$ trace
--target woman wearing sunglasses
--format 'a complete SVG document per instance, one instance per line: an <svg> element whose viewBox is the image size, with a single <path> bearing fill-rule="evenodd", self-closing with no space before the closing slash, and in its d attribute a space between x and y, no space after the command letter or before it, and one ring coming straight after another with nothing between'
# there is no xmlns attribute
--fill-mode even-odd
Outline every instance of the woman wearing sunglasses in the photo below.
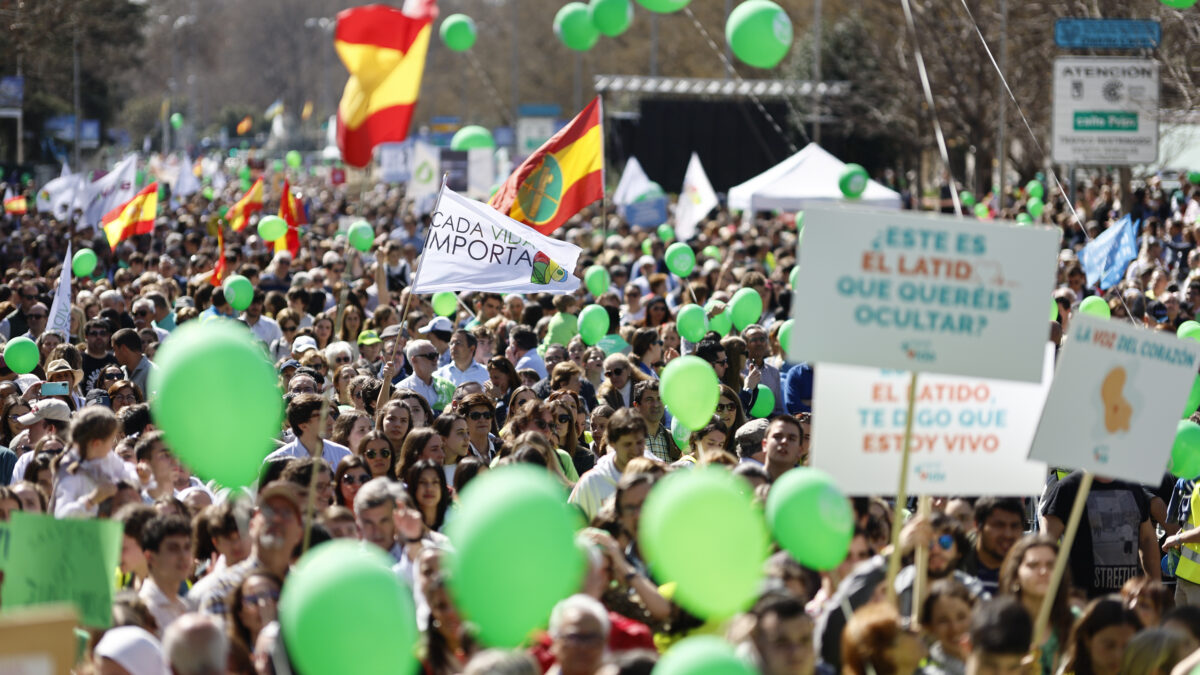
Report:
<svg viewBox="0 0 1200 675"><path fill-rule="evenodd" d="M282 336L271 343L269 349L273 362L278 362L282 359L291 358L291 344L299 330L302 317L299 312L291 308L284 308L276 314L275 319L279 326Z"/></svg>
<svg viewBox="0 0 1200 675"><path fill-rule="evenodd" d="M740 400L735 390L727 385L722 384L718 403L715 414L728 430L725 446L725 450L736 453L735 438L736 431L746 422L745 414Z"/></svg>
<svg viewBox="0 0 1200 675"><path fill-rule="evenodd" d="M372 478L370 470L361 457L352 455L342 459L339 463L334 479L335 504L349 508L353 512L354 498L363 485Z"/></svg>
<svg viewBox="0 0 1200 675"><path fill-rule="evenodd" d="M368 468L372 478L385 477L391 477L396 463L396 454L392 444L388 438L383 432L376 430L368 433L363 437L358 446L354 448L354 454L362 459Z"/></svg>
<svg viewBox="0 0 1200 675"><path fill-rule="evenodd" d="M556 467L552 472L561 474L569 487L579 480L571 455L559 448L559 428L566 429L573 427L574 419L566 404L548 403L535 399L515 412L506 428L507 433L512 435L506 437L503 430L501 435L512 444L515 453L515 438L529 432L535 432L545 439L554 450L557 458ZM565 418L560 424L559 417Z"/></svg>

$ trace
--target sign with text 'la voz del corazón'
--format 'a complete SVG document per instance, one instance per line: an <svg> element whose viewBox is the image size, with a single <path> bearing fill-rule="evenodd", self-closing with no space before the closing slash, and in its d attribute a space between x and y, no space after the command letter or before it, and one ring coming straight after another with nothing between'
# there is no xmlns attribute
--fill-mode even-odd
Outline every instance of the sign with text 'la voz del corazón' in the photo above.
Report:
<svg viewBox="0 0 1200 675"><path fill-rule="evenodd" d="M1084 469L1101 476L1157 485L1161 480L1172 448L1177 426L1200 364L1200 343L1168 333L1147 330L1122 322L1077 315L1072 318L1054 378L1029 457L1062 469Z"/></svg>
<svg viewBox="0 0 1200 675"><path fill-rule="evenodd" d="M1042 489L1047 465L1026 459L1049 388L1054 366L1054 345L1045 340L1042 362L1043 377L1039 383L939 375L919 375L915 397L908 494L925 495L965 494L978 495L1036 494ZM815 369L812 465L831 474L846 495L894 494L901 466L910 376L908 372L825 363Z"/></svg>
<svg viewBox="0 0 1200 675"><path fill-rule="evenodd" d="M796 319L789 356L796 361L861 365L879 368L1037 382L1041 377L1043 346L1047 338L1050 300L1054 285L1059 234L1048 228L1022 227L939 216L820 206L807 208L792 317Z"/></svg>

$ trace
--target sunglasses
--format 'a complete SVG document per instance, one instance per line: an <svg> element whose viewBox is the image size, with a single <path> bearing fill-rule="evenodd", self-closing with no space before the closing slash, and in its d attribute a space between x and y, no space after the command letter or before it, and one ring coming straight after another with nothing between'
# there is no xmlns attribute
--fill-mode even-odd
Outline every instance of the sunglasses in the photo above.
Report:
<svg viewBox="0 0 1200 675"><path fill-rule="evenodd" d="M543 431L548 430L549 424L545 420L539 419L535 419L537 420L533 420L532 424Z"/></svg>
<svg viewBox="0 0 1200 675"><path fill-rule="evenodd" d="M364 456L368 459L375 459L376 457L380 457L384 459L390 459L393 453L388 449L383 449L377 450L373 449L369 449L364 452Z"/></svg>
<svg viewBox="0 0 1200 675"><path fill-rule="evenodd" d="M727 404L723 404L719 403L716 408L716 412L735 412L737 407L736 404L731 403Z"/></svg>
<svg viewBox="0 0 1200 675"><path fill-rule="evenodd" d="M354 476L347 474L343 476L342 480L344 484L358 484L360 485L365 484L371 480L371 476L365 474Z"/></svg>
<svg viewBox="0 0 1200 675"><path fill-rule="evenodd" d="M297 330L297 325L288 325L286 326L281 326L281 330L287 332L291 332Z"/></svg>
<svg viewBox="0 0 1200 675"><path fill-rule="evenodd" d="M562 414L557 416L557 424L566 424L572 422L572 417L568 414Z"/></svg>
<svg viewBox="0 0 1200 675"><path fill-rule="evenodd" d="M493 412L489 411L475 411L467 413L467 417L473 421L477 421L483 419L491 420L493 417Z"/></svg>
<svg viewBox="0 0 1200 675"><path fill-rule="evenodd" d="M107 331L97 330L92 331L88 331L86 334L87 337L107 337L108 335Z"/></svg>
<svg viewBox="0 0 1200 675"><path fill-rule="evenodd" d="M440 357L435 353L423 353L414 355L414 357L419 358L425 358L432 361L436 361Z"/></svg>
<svg viewBox="0 0 1200 675"><path fill-rule="evenodd" d="M604 372L607 377L615 377L620 376L624 374L625 370L624 368L613 368Z"/></svg>
<svg viewBox="0 0 1200 675"><path fill-rule="evenodd" d="M335 359L335 363L339 365L346 364L351 362L351 358L347 356L342 356Z"/></svg>
<svg viewBox="0 0 1200 675"><path fill-rule="evenodd" d="M280 595L279 591L273 590L251 595L245 595L243 598L243 602L248 605L258 605L268 600L275 602L279 600Z"/></svg>
<svg viewBox="0 0 1200 675"><path fill-rule="evenodd" d="M954 537L949 534L941 534L931 544L931 550L934 544L943 550L949 550L954 544Z"/></svg>
<svg viewBox="0 0 1200 675"><path fill-rule="evenodd" d="M151 312L146 310L139 310L141 311L136 311L134 312L134 316L142 317L143 316L147 316L151 314Z"/></svg>

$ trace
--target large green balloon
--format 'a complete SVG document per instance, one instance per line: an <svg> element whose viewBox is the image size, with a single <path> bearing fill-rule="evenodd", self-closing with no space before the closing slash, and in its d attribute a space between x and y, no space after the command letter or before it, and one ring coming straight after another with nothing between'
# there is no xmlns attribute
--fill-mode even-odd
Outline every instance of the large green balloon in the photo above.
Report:
<svg viewBox="0 0 1200 675"><path fill-rule="evenodd" d="M1200 322L1189 320L1182 323L1177 330L1177 336L1182 339L1190 339L1200 341Z"/></svg>
<svg viewBox="0 0 1200 675"><path fill-rule="evenodd" d="M607 269L600 265L592 265L585 270L584 281L589 293L596 298L608 291L611 285L611 278Z"/></svg>
<svg viewBox="0 0 1200 675"><path fill-rule="evenodd" d="M709 363L694 355L689 355L673 359L661 373L661 398L668 411L683 424L691 429L700 429L709 423L716 409L720 394L720 384L715 371Z"/></svg>
<svg viewBox="0 0 1200 675"><path fill-rule="evenodd" d="M694 637L690 637L672 646L659 660L652 671L654 675L755 675L759 672L744 660L738 657L730 645L717 637L709 635L699 635Z"/></svg>
<svg viewBox="0 0 1200 675"><path fill-rule="evenodd" d="M448 291L435 293L432 300L432 305L436 314L446 317L451 317L456 313L458 302L455 293Z"/></svg>
<svg viewBox="0 0 1200 675"><path fill-rule="evenodd" d="M658 581L676 583L674 601L695 615L707 619L723 619L744 610L757 598L763 576L763 564L769 552L769 539L762 513L754 506L748 484L723 469L703 467L668 475L651 490L642 509L638 537L642 552Z"/></svg>
<svg viewBox="0 0 1200 675"><path fill-rule="evenodd" d="M26 374L32 372L37 366L40 360L40 352L35 342L25 337L15 337L5 345L3 355L4 361L9 369L18 374Z"/></svg>
<svg viewBox="0 0 1200 675"><path fill-rule="evenodd" d="M858 164L854 163L848 163L839 178L839 188L843 194L848 199L858 199L864 193L869 181L869 177L865 168Z"/></svg>
<svg viewBox="0 0 1200 675"><path fill-rule="evenodd" d="M227 302L231 305L233 309L239 312L243 311L251 305L254 288L252 284L245 276L235 274L229 276L224 280L223 285L224 294Z"/></svg>
<svg viewBox="0 0 1200 675"><path fill-rule="evenodd" d="M802 565L821 571L833 569L845 559L853 535L854 519L850 503L828 474L818 469L799 467L785 472L773 485L767 499L766 516L775 540Z"/></svg>
<svg viewBox="0 0 1200 675"><path fill-rule="evenodd" d="M288 653L298 671L312 675L414 673L419 665L414 655L418 635L412 591L391 571L392 559L376 547L346 540L337 540L315 547L302 557L289 574L280 597L278 609L280 625ZM329 649L330 644L337 644L339 649Z"/></svg>
<svg viewBox="0 0 1200 675"><path fill-rule="evenodd" d="M1044 187L1038 180L1031 180L1026 184L1025 189L1030 198L1039 199L1039 200L1043 199L1045 194Z"/></svg>
<svg viewBox="0 0 1200 675"><path fill-rule="evenodd" d="M525 641L533 630L545 627L555 603L579 591L587 567L583 551L575 545L575 532L583 524L577 510L566 503L566 494L545 469L528 466L507 466L483 474L463 490L458 510L447 527L452 549L447 553L450 590L464 620L476 625L480 642L491 647L516 647ZM497 576L497 563L504 567L502 582Z"/></svg>
<svg viewBox="0 0 1200 675"><path fill-rule="evenodd" d="M708 326L708 322L704 308L695 304L688 304L679 309L676 318L676 328L681 337L689 342L698 342L703 338Z"/></svg>
<svg viewBox="0 0 1200 675"><path fill-rule="evenodd" d="M730 307L734 327L741 331L761 318L763 311L763 304L761 296L752 288L742 288L735 293L730 302Z"/></svg>
<svg viewBox="0 0 1200 675"><path fill-rule="evenodd" d="M672 273L682 278L686 278L694 271L695 265L695 254L691 247L682 242L676 242L667 248L665 255L665 261L668 268Z"/></svg>
<svg viewBox="0 0 1200 675"><path fill-rule="evenodd" d="M151 414L156 427L164 432L166 442L183 463L203 480L213 480L226 487L240 487L253 482L264 457L275 448L273 440L278 434L283 415L283 402L275 370L257 339L241 324L229 321L183 323L159 349L155 360L158 368L151 371L148 388L158 395L151 397Z"/></svg>
<svg viewBox="0 0 1200 675"><path fill-rule="evenodd" d="M1107 319L1111 318L1111 310L1107 303L1100 296L1091 296L1083 300L1079 307L1079 313L1086 314L1100 318Z"/></svg>
<svg viewBox="0 0 1200 675"><path fill-rule="evenodd" d="M793 29L791 21L787 14L780 6L769 0L746 0L729 14L725 29L727 41L735 55L743 62L755 67L766 69L776 67L787 53L793 41Z"/></svg>
<svg viewBox="0 0 1200 675"><path fill-rule="evenodd" d="M265 242L273 242L285 236L287 231L287 222L282 218L275 215L268 215L259 220L257 228L258 236Z"/></svg>
<svg viewBox="0 0 1200 675"><path fill-rule="evenodd" d="M1187 480L1193 480L1200 476L1200 424L1187 420L1182 420L1178 423L1176 436L1174 440L1167 470L1174 476Z"/></svg>
<svg viewBox="0 0 1200 675"><path fill-rule="evenodd" d="M726 303L726 307L724 311L719 314L708 319L708 329L716 332L723 337L728 334L733 325L732 314L729 303ZM711 300L705 305L706 315L712 310L716 302L715 300Z"/></svg>
<svg viewBox="0 0 1200 675"><path fill-rule="evenodd" d="M97 257L95 253L92 249L85 248L79 250L73 255L72 262L72 271L76 277L90 277L94 270L97 264Z"/></svg>
<svg viewBox="0 0 1200 675"><path fill-rule="evenodd" d="M799 264L796 264L791 271L789 275L789 287L794 291L797 286L797 282L800 270Z"/></svg>
<svg viewBox="0 0 1200 675"><path fill-rule="evenodd" d="M297 150L290 150L285 155L285 160L287 165L292 168L299 168L302 164L302 155Z"/></svg>
<svg viewBox="0 0 1200 675"><path fill-rule="evenodd" d="M1026 209L1031 217L1035 219L1040 218L1044 210L1045 205L1041 198L1031 197L1026 204Z"/></svg>
<svg viewBox="0 0 1200 675"><path fill-rule="evenodd" d="M374 242L375 233L370 224L365 221L360 220L352 224L347 233L349 241L352 247L361 252L368 252Z"/></svg>
<svg viewBox="0 0 1200 675"><path fill-rule="evenodd" d="M476 125L468 125L458 130L451 139L451 150L462 151L473 149L495 149L495 142L492 134L487 128Z"/></svg>
<svg viewBox="0 0 1200 675"><path fill-rule="evenodd" d="M778 333L778 339L786 360L791 350L791 341L795 320L793 319L787 319L782 324Z"/></svg>
<svg viewBox="0 0 1200 675"><path fill-rule="evenodd" d="M1185 409L1181 417L1187 419L1200 408L1200 375L1195 378L1187 400Z"/></svg>
<svg viewBox="0 0 1200 675"><path fill-rule="evenodd" d="M757 396L751 408L750 413L751 417L758 418L764 418L768 417L773 413L776 401L774 394L770 388L763 384L759 384L757 388Z"/></svg>
<svg viewBox="0 0 1200 675"><path fill-rule="evenodd" d="M1188 182L1193 185L1200 185L1200 171L1192 171L1187 173L1187 178ZM1193 4L1195 4L1195 0L1184 0Z"/></svg>
<svg viewBox="0 0 1200 675"><path fill-rule="evenodd" d="M553 24L555 34L567 48L577 51L586 51L592 48L599 39L599 32L592 22L587 6L581 2L570 2L565 5L556 13Z"/></svg>
<svg viewBox="0 0 1200 675"><path fill-rule="evenodd" d="M689 4L690 0L637 0L638 3L646 9L658 13L671 13L682 9Z"/></svg>
<svg viewBox="0 0 1200 675"><path fill-rule="evenodd" d="M469 16L459 13L446 16L439 29L439 34L442 41L450 50L461 52L469 50L475 43L477 35L475 22Z"/></svg>
<svg viewBox="0 0 1200 675"><path fill-rule="evenodd" d="M589 346L597 343L607 334L610 326L610 319L606 308L599 305L594 304L586 306L580 313L578 320L578 329L581 339Z"/></svg>
<svg viewBox="0 0 1200 675"><path fill-rule="evenodd" d="M588 7L591 20L600 33L609 37L614 37L618 36L628 29L633 19L633 9L631 0L591 0Z"/></svg>

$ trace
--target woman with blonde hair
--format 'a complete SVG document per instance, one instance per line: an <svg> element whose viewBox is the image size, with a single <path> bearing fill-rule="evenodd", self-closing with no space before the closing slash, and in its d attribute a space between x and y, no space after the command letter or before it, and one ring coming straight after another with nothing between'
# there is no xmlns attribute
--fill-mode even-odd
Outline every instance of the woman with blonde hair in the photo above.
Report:
<svg viewBox="0 0 1200 675"><path fill-rule="evenodd" d="M1185 632L1167 628L1154 628L1137 633L1128 644L1121 662L1120 675L1170 675L1177 665L1200 645L1192 636Z"/></svg>

